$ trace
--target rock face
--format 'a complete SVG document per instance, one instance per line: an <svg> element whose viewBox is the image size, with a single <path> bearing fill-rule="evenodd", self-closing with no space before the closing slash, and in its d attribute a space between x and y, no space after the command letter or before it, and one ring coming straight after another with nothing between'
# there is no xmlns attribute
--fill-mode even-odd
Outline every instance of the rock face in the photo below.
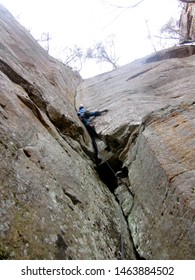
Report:
<svg viewBox="0 0 195 280"><path fill-rule="evenodd" d="M14 19L0 4L0 77L0 173L0 259L121 259L121 228L118 204L109 190L101 181L88 155L92 154L90 139L77 116L74 105L74 99L77 86L81 82L81 77L48 55L37 43ZM125 258L135 259L126 221L122 218L123 228L123 237L126 247Z"/></svg>
<svg viewBox="0 0 195 280"><path fill-rule="evenodd" d="M142 118L152 111L157 110L170 104L179 104L184 101L191 101L194 97L193 89L195 84L194 79L194 60L192 55L195 54L195 46L180 46L182 47L173 48L159 52L155 54L133 62L118 69L86 80L80 83L78 89L78 93L76 97L76 103L78 108L79 103L84 103L89 110L96 110L109 109L109 113L95 121L97 131L105 136L109 144L117 158L120 153L123 149L128 140L129 136L141 122Z"/></svg>
<svg viewBox="0 0 195 280"><path fill-rule="evenodd" d="M194 190L195 182L195 107L194 96L195 50L195 46L183 46L165 50L122 67L112 72L103 74L80 83L77 92L76 103L82 102L91 110L99 110L107 108L109 112L96 120L97 131L102 134L109 144L111 151L108 155L104 150L101 154L103 159L107 159L111 166L122 166L122 177L125 182L121 182L119 187L115 191L127 218L133 241L139 255L146 259L194 259L195 253L195 226L194 222L195 212L195 194Z"/></svg>
<svg viewBox="0 0 195 280"><path fill-rule="evenodd" d="M125 163L128 167L129 171L129 176L133 190L134 198L134 204L131 212L128 217L129 226L136 246L140 254L147 259L181 259L190 259L195 257L195 226L194 222L195 208L195 151L194 147L195 143L195 103L183 103L179 106L166 108L159 111L148 116L140 128L138 137L136 143L132 144L127 156Z"/></svg>
<svg viewBox="0 0 195 280"><path fill-rule="evenodd" d="M195 46L175 47L138 60L116 70L83 81L80 76L47 54L37 43L24 28L19 25L5 8L0 5L0 160L0 259L165 259L194 259L195 253L195 175L195 125L194 121L195 105L194 98ZM98 110L109 109L108 113L95 119L96 131L101 134L108 147L98 140L99 155L104 162L97 167L93 161L94 155L90 137L76 114L79 103L84 103L89 110Z"/></svg>

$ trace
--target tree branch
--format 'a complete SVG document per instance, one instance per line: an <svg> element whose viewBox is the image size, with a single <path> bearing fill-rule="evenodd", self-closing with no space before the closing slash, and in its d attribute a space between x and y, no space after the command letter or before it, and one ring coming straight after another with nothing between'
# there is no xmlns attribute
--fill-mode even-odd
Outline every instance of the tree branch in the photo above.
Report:
<svg viewBox="0 0 195 280"><path fill-rule="evenodd" d="M140 3L144 1L145 0L141 0L137 3L131 6L121 6L112 4L106 1L102 0L103 5L105 3L111 6L113 6L120 9L124 9L133 8L137 7Z"/></svg>
<svg viewBox="0 0 195 280"><path fill-rule="evenodd" d="M148 24L148 22L145 18L145 21L148 33L148 37L152 44L154 51L157 52L156 48L152 39L152 38Z"/></svg>

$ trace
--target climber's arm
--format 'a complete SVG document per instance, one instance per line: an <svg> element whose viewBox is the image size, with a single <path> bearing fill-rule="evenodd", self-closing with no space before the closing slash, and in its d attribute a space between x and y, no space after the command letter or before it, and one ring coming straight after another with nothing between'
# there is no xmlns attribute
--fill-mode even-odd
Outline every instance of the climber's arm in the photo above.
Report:
<svg viewBox="0 0 195 280"><path fill-rule="evenodd" d="M102 115L101 114L101 112L97 111L93 112L86 112L85 116L86 114L86 117L90 118L88 117L94 117Z"/></svg>

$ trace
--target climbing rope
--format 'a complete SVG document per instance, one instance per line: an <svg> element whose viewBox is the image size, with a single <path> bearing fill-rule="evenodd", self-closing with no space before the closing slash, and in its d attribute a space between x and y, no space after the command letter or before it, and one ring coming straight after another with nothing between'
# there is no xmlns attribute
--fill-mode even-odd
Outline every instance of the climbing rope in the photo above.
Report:
<svg viewBox="0 0 195 280"><path fill-rule="evenodd" d="M119 203L119 209L120 225L120 231L121 247L121 259L124 260L125 258L125 249L124 234L123 217L122 206L120 200L121 199L118 199ZM117 187L119 187L120 179L116 174L113 169L107 161L106 162L106 163L116 178L117 180Z"/></svg>
<svg viewBox="0 0 195 280"><path fill-rule="evenodd" d="M121 238L121 257L123 261L125 258L125 246L124 237L124 233L123 221L122 219L123 217L122 206L119 198L118 202L119 200L119 204L120 208L119 206L120 224L120 228L121 234L120 232ZM117 186L119 186L119 180L118 180L119 178L117 177Z"/></svg>

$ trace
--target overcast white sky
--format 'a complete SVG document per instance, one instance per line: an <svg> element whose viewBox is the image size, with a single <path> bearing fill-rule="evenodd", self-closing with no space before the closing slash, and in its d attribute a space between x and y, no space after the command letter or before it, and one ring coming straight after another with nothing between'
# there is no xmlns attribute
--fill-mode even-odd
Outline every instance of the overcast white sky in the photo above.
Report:
<svg viewBox="0 0 195 280"><path fill-rule="evenodd" d="M63 60L63 49L68 46L78 45L82 48L86 48L92 46L95 41L105 41L105 38L110 35L115 35L115 48L117 56L119 59L118 63L120 66L128 63L135 59L142 57L155 51L150 40L147 40L148 32L145 20L147 20L150 31L152 35L159 35L160 28L172 17L179 18L178 0L145 0L135 8L126 10L117 8L113 6L114 4L122 6L129 6L141 1L139 0L54 0L0 0L0 3L4 5L17 19L21 24L27 28L36 39L40 39L42 33L48 32L51 38L50 43L50 54L55 57L59 58ZM88 62L83 67L81 73L82 77L86 78L106 71L111 70L110 65L95 65L94 62ZM162 44L160 45L158 40L153 38L157 50L162 49ZM105 3L111 3L111 5Z"/></svg>

